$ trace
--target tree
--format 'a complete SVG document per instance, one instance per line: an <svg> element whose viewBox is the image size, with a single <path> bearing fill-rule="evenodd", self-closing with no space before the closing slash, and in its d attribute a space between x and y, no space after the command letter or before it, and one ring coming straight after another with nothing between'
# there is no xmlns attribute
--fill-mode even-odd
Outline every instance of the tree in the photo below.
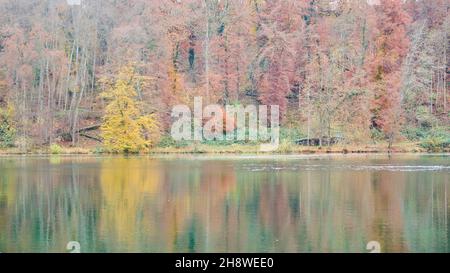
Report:
<svg viewBox="0 0 450 273"><path fill-rule="evenodd" d="M138 78L132 67L129 66L122 69L117 79L112 88L102 94L104 97L110 100L106 108L101 129L105 147L109 150L116 153L124 152L127 153L134 153L146 150L154 144L159 134L159 126L155 114L146 114L142 106L137 99L137 94L135 90Z"/></svg>
<svg viewBox="0 0 450 273"><path fill-rule="evenodd" d="M447 46L447 37L448 27L445 23L445 18L446 2L439 0L431 0L425 3L413 1L409 4L410 12L415 20L412 25L410 35L411 45L403 67L402 91L404 95L402 106L405 109L406 129L415 128L426 129L430 129L436 125L445 125L448 120L447 97L446 71L448 55ZM450 22L447 18L447 23Z"/></svg>
<svg viewBox="0 0 450 273"><path fill-rule="evenodd" d="M365 104L367 97L362 87L364 55L366 39L365 31L366 25L364 11L370 7L364 2L341 2L334 6L321 2L312 1L303 10L306 25L304 33L299 37L303 38L300 47L304 47L303 60L303 65L299 65L298 95L300 111L300 119L306 122L306 134L309 140L312 135L320 139L320 144L331 144L323 140L323 136L329 139L337 135L345 135L348 140L353 141L366 140L368 135L368 116ZM301 48L296 51L301 53Z"/></svg>
<svg viewBox="0 0 450 273"><path fill-rule="evenodd" d="M401 103L402 97L400 92L401 88L401 70L404 59L407 54L409 46L409 41L407 35L407 26L410 22L410 17L403 8L402 0L380 0L380 6L376 8L376 20L374 44L375 52L372 57L369 66L369 75L374 97L373 98L371 110L372 116L372 128L382 131L389 140L390 146L400 128L400 123L402 115Z"/></svg>
<svg viewBox="0 0 450 273"><path fill-rule="evenodd" d="M256 60L258 65L258 83L259 98L262 103L268 105L278 105L282 119L285 115L288 102L286 97L290 94L293 81L293 73L295 65L294 61L296 57L294 43L297 37L297 33L302 25L302 20L299 11L302 3L298 3L295 1L286 1L277 0L273 1L267 1L261 14L261 21L259 27L258 43L260 47Z"/></svg>

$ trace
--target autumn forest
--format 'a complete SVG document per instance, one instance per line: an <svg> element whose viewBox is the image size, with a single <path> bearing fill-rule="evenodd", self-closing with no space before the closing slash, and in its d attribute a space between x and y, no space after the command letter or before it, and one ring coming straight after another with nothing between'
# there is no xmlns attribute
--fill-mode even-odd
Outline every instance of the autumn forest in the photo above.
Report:
<svg viewBox="0 0 450 273"><path fill-rule="evenodd" d="M179 104L191 105L195 97L201 96L205 103L224 105L279 105L282 145L294 145L296 140L319 138L321 147L323 139L338 138L344 144L380 143L391 146L396 143L414 143L428 151L447 150L450 144L449 48L450 4L447 0L371 0L82 0L80 5L69 5L66 0L0 0L0 149L31 149L35 147L51 147L56 154L63 147L86 147L115 151L139 151L154 147L167 147L181 145L170 140L171 108Z"/></svg>

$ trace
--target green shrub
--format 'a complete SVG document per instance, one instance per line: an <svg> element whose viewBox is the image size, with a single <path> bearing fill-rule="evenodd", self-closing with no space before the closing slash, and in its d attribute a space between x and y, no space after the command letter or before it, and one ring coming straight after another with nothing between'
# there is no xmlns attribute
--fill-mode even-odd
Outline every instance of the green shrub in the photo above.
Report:
<svg viewBox="0 0 450 273"><path fill-rule="evenodd" d="M413 141L418 141L425 138L429 135L429 131L430 130L421 128L413 127L409 127L411 128L406 128L402 130L402 135L406 137L408 140Z"/></svg>
<svg viewBox="0 0 450 273"><path fill-rule="evenodd" d="M53 154L60 154L63 152L63 148L60 145L56 144L51 144L50 147L50 153Z"/></svg>
<svg viewBox="0 0 450 273"><path fill-rule="evenodd" d="M173 139L170 135L164 135L166 136L162 136L158 144L157 143L157 147L164 148L168 148L172 147L179 148L185 147L189 145L188 141L177 141Z"/></svg>
<svg viewBox="0 0 450 273"><path fill-rule="evenodd" d="M370 132L371 134L371 139L375 141L381 141L385 139L386 137L384 133L380 130L377 128L372 128Z"/></svg>
<svg viewBox="0 0 450 273"><path fill-rule="evenodd" d="M289 141L287 140L282 140L277 150L278 153L291 153L293 150L294 146L294 142Z"/></svg>
<svg viewBox="0 0 450 273"><path fill-rule="evenodd" d="M107 152L104 148L100 146L96 146L93 151L94 154L103 154Z"/></svg>
<svg viewBox="0 0 450 273"><path fill-rule="evenodd" d="M1 123L0 126L0 148L2 148L13 147L14 145L15 134L15 130L12 128L6 123Z"/></svg>
<svg viewBox="0 0 450 273"><path fill-rule="evenodd" d="M9 107L5 109L0 108L0 148L2 148L13 147L16 134L16 131L12 123L13 108Z"/></svg>
<svg viewBox="0 0 450 273"><path fill-rule="evenodd" d="M432 133L431 133L425 138L420 142L420 146L426 149L430 152L441 152L450 147L450 133L444 130L443 131L439 130L437 130Z"/></svg>
<svg viewBox="0 0 450 273"><path fill-rule="evenodd" d="M290 142L294 143L297 140L308 136L304 135L299 128L280 128L280 140L281 142L285 141L286 142Z"/></svg>

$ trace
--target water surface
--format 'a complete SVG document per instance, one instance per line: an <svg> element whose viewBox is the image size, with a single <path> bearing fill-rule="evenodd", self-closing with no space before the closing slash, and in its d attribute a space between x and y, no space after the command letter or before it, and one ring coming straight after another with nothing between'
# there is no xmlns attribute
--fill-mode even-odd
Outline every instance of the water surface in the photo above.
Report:
<svg viewBox="0 0 450 273"><path fill-rule="evenodd" d="M366 243L374 240L380 242L383 252L450 252L449 214L450 176L450 155L400 155L390 158L385 155L333 156L191 156L169 157L0 157L0 252L66 252L66 244L70 241L80 242L82 252L366 252Z"/></svg>

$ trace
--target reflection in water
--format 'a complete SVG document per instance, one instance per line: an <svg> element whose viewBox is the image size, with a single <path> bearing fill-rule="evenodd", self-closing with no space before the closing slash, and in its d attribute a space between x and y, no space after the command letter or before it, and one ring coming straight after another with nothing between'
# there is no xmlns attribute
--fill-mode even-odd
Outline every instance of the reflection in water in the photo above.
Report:
<svg viewBox="0 0 450 273"><path fill-rule="evenodd" d="M450 170L448 156L398 156L391 160L382 156L361 157L241 158L184 158L116 157L106 158L84 157L18 158L0 158L0 252L65 252L67 241L80 241L82 252L366 252L365 248L368 241L379 241L384 252L450 252L448 211L449 179Z"/></svg>

